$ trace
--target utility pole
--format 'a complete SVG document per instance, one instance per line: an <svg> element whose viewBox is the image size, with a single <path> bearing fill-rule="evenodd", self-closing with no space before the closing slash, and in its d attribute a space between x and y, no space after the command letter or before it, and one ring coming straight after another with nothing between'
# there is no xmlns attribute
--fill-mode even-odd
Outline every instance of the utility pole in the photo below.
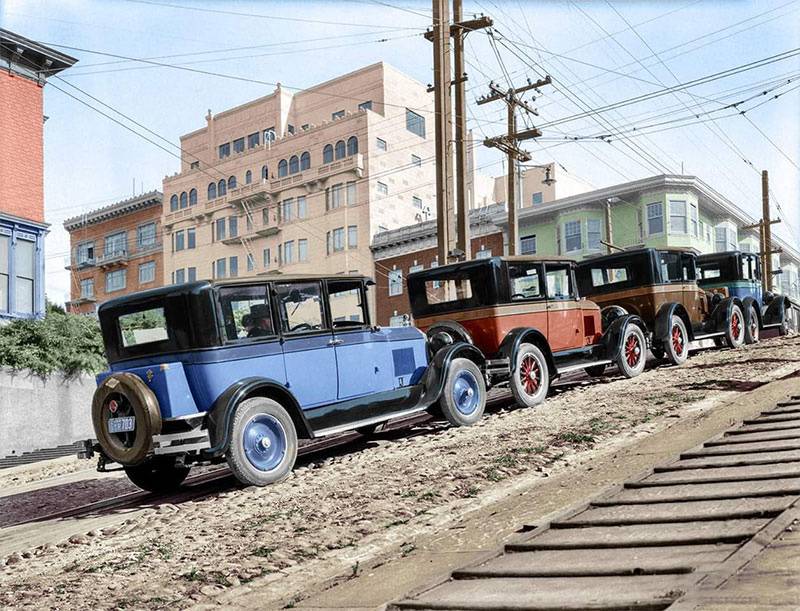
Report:
<svg viewBox="0 0 800 611"><path fill-rule="evenodd" d="M770 215L769 194L769 185L768 170L763 170L761 175L762 197L762 219L757 223L743 227L743 229L758 229L760 241L760 255L762 271L762 289L764 293L772 290L772 282L774 274L772 267L772 255L783 252L781 248L772 248L771 231L772 224L781 223L780 219L772 220Z"/></svg>
<svg viewBox="0 0 800 611"><path fill-rule="evenodd" d="M467 193L466 114L466 99L465 84L467 80L464 63L464 42L467 32L488 27L494 23L484 15L463 21L462 0L453 0L453 24L449 18L449 0L433 0L433 30L424 35L434 43L434 95L435 99L437 218L438 259L442 265L453 259L471 259L469 231L469 201ZM453 167L453 119L450 88L455 85L455 152L456 172ZM450 60L450 40L452 36L453 58L455 66L455 79L451 77ZM455 199L453 184L455 178Z"/></svg>
<svg viewBox="0 0 800 611"><path fill-rule="evenodd" d="M516 193L516 164L521 161L527 161L531 159L530 155L519 147L519 142L541 136L541 132L536 127L518 132L516 128L516 108L520 107L530 114L538 116L538 112L516 95L532 89L537 90L541 87L551 83L551 78L548 76L533 83L529 80L526 86L508 89L504 91L492 82L488 85L492 93L478 100L478 105L500 100L506 101L507 109L507 135L489 138L484 141L485 146L499 149L507 154L507 198L509 230L509 255L517 255L518 233L518 223Z"/></svg>
<svg viewBox="0 0 800 611"><path fill-rule="evenodd" d="M605 224L607 247L608 254L611 254L613 252L612 247L613 243L612 226L611 206L611 202L607 200L605 210Z"/></svg>

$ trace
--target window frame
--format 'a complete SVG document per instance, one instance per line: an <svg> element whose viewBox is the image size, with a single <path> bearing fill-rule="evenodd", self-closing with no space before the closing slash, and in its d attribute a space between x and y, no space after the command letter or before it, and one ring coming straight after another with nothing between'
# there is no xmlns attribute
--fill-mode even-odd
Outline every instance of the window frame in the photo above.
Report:
<svg viewBox="0 0 800 611"><path fill-rule="evenodd" d="M332 330L329 318L327 299L323 280L295 280L286 282L274 281L271 286L271 295L275 296L275 307L277 310L277 316L278 328L280 336L289 338L313 335L330 335ZM320 304L321 324L319 329L314 329L295 331L288 330L288 320L284 320L284 309L278 301L278 286L307 285L317 285ZM284 322L286 322L286 329L284 329Z"/></svg>

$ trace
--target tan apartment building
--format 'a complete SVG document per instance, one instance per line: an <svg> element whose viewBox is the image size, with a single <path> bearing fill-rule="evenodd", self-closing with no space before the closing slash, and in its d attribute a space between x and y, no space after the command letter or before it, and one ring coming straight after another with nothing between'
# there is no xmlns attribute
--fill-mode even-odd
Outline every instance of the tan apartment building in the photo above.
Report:
<svg viewBox="0 0 800 611"><path fill-rule="evenodd" d="M70 299L66 304L68 311L78 314L94 314L99 304L109 299L142 290L164 285L161 218L162 214L162 194L157 191L151 191L66 220L63 225L70 235L71 255L67 269L71 272Z"/></svg>
<svg viewBox="0 0 800 611"><path fill-rule="evenodd" d="M375 233L423 221L435 208L432 96L424 85L384 63L377 63L302 91L292 92L279 84L273 93L229 110L207 115L205 127L181 137L182 158L180 172L164 178L165 278L175 283L198 279L278 273L352 273L375 274L369 243Z"/></svg>

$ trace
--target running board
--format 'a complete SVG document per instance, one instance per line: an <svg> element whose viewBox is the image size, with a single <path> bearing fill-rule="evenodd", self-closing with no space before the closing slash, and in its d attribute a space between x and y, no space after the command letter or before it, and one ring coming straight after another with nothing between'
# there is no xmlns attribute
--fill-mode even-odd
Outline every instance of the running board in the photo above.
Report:
<svg viewBox="0 0 800 611"><path fill-rule="evenodd" d="M556 373L558 374L562 374L585 369L589 367L612 364L614 361L606 359L605 360L601 360L571 365L561 368L557 368Z"/></svg>

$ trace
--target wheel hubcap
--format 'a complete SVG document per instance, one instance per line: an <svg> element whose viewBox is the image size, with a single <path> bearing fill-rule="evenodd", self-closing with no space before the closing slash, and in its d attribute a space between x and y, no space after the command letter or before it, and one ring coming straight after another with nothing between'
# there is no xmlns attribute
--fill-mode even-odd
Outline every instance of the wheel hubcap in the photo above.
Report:
<svg viewBox="0 0 800 611"><path fill-rule="evenodd" d="M535 395L540 386L541 376L541 371L537 361L532 355L528 354L523 357L520 367L519 377L525 392L530 395Z"/></svg>
<svg viewBox="0 0 800 611"><path fill-rule="evenodd" d="M633 367L637 365L640 359L641 350L641 346L638 338L635 334L631 334L626 341L625 350L625 357L629 366Z"/></svg>
<svg viewBox="0 0 800 611"><path fill-rule="evenodd" d="M242 446L249 462L257 469L261 471L271 471L278 467L284 458L287 446L285 429L276 418L268 414L257 414L251 418L243 430Z"/></svg>
<svg viewBox="0 0 800 611"><path fill-rule="evenodd" d="M455 406L460 413L467 415L474 413L478 406L479 402L479 391L478 382L474 375L468 371L464 370L459 372L453 385L452 396Z"/></svg>
<svg viewBox="0 0 800 611"><path fill-rule="evenodd" d="M676 355L681 356L684 350L684 338L683 333L679 325L673 325L672 334L672 344Z"/></svg>

